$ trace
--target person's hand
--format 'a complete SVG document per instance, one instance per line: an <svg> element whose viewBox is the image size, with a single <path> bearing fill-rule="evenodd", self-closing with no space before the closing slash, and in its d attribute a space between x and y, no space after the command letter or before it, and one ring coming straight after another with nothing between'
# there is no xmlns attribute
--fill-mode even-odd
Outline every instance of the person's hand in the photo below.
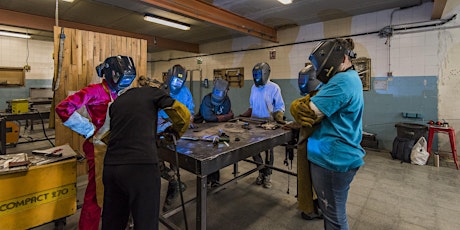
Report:
<svg viewBox="0 0 460 230"><path fill-rule="evenodd" d="M245 113L238 115L241 117L251 117L252 113L252 108L248 108L248 110L244 112Z"/></svg>
<svg viewBox="0 0 460 230"><path fill-rule="evenodd" d="M296 122L297 122L303 126L307 127L311 127L316 123L318 119L316 114L315 113L310 107L309 105L310 101L310 95L306 95L305 97L294 100L291 105L290 110L291 114L294 118Z"/></svg>
<svg viewBox="0 0 460 230"><path fill-rule="evenodd" d="M286 124L286 121L284 119L284 112L280 110L278 111L277 111L273 113L273 117L276 122L280 124Z"/></svg>

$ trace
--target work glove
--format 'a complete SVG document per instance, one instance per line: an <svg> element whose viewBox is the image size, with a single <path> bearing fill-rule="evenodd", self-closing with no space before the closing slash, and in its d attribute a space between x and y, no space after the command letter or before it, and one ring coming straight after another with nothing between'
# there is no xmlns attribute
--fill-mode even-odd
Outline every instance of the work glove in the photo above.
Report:
<svg viewBox="0 0 460 230"><path fill-rule="evenodd" d="M252 108L248 108L248 110L244 112L245 113L238 115L241 117L251 117L252 113Z"/></svg>
<svg viewBox="0 0 460 230"><path fill-rule="evenodd" d="M290 111L296 122L300 123L303 126L308 127L312 127L315 123L319 122L319 120L317 116L313 110L311 109L309 105L310 101L310 95L306 95L305 97L294 100L291 104Z"/></svg>
<svg viewBox="0 0 460 230"><path fill-rule="evenodd" d="M284 119L284 112L280 110L275 112L272 115L275 121L280 124L286 124L286 121Z"/></svg>
<svg viewBox="0 0 460 230"><path fill-rule="evenodd" d="M81 135L86 139L87 139L93 135L95 131L95 126L86 118L82 116L77 112L75 112L62 124L65 126L76 132Z"/></svg>

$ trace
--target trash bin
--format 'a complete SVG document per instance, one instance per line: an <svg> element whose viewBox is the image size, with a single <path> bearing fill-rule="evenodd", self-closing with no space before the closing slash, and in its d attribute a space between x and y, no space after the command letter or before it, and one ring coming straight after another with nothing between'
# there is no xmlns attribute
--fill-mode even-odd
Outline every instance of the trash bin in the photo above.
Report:
<svg viewBox="0 0 460 230"><path fill-rule="evenodd" d="M398 123L394 126L397 128L397 137L402 138L406 138L418 141L422 136L426 138L426 133L427 135L428 128L426 125L411 123Z"/></svg>

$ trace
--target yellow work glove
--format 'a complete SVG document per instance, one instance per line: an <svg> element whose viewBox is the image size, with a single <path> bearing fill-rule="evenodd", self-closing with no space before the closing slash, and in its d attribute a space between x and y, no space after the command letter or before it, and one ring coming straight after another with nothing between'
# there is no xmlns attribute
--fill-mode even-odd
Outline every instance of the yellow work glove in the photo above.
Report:
<svg viewBox="0 0 460 230"><path fill-rule="evenodd" d="M310 101L310 95L306 95L305 97L294 100L291 104L290 110L291 114L298 123L303 126L308 127L312 127L318 120L317 116L314 112L310 107L309 105Z"/></svg>
<svg viewBox="0 0 460 230"><path fill-rule="evenodd" d="M190 117L191 115L189 111L185 105L176 100L172 105L171 107L164 108L164 110L169 117L172 121L172 127L175 132L177 132L177 138L180 138L186 131L189 128L190 124Z"/></svg>
<svg viewBox="0 0 460 230"><path fill-rule="evenodd" d="M280 110L275 112L272 115L275 121L280 124L286 124L286 121L284 121L284 112Z"/></svg>

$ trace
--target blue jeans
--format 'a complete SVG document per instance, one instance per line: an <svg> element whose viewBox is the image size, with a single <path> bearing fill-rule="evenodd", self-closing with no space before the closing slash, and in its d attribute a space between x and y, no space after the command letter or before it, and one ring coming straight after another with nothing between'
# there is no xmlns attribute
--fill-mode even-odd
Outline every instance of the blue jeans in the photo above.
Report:
<svg viewBox="0 0 460 230"><path fill-rule="evenodd" d="M334 229L349 230L346 212L346 204L350 185L359 167L345 172L337 172L323 168L311 162L311 175L314 189L315 189L318 199L319 207L323 213L324 217L324 230L330 230Z"/></svg>

